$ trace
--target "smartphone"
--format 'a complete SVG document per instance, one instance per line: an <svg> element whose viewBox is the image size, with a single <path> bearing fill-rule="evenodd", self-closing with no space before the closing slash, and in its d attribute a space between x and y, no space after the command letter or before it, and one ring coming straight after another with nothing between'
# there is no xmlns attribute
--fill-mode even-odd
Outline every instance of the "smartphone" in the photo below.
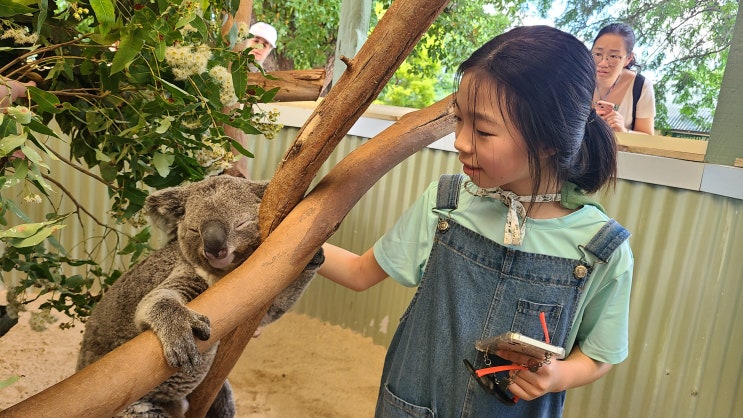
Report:
<svg viewBox="0 0 743 418"><path fill-rule="evenodd" d="M507 350L520 352L539 359L544 358L548 352L552 358L563 359L565 356L565 351L563 347L556 346L513 332L507 332L497 336L477 341L475 345L477 350L485 352L493 353L498 350Z"/></svg>
<svg viewBox="0 0 743 418"><path fill-rule="evenodd" d="M598 101L596 104L599 108L605 111L618 110L618 106L615 104L611 102L605 101Z"/></svg>

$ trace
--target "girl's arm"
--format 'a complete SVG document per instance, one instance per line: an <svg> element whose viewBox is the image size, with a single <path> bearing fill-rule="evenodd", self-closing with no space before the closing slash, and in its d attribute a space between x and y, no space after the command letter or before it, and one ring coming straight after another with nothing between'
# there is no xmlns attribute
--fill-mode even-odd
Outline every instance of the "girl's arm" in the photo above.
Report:
<svg viewBox="0 0 743 418"><path fill-rule="evenodd" d="M565 390L590 384L605 375L612 368L612 364L595 361L581 351L580 347L576 345L567 358L562 361L553 360L539 368L536 373L528 370L520 370L516 376L513 384L508 387L510 391L521 399L528 400L534 399L549 392L560 392ZM522 354L509 351L498 351L497 355L518 364L527 364L529 357Z"/></svg>
<svg viewBox="0 0 743 418"><path fill-rule="evenodd" d="M388 275L378 264L374 255L373 249L370 249L360 256L342 248L327 243L323 245L325 260L318 273L336 283L353 290L358 291L365 290L385 279Z"/></svg>

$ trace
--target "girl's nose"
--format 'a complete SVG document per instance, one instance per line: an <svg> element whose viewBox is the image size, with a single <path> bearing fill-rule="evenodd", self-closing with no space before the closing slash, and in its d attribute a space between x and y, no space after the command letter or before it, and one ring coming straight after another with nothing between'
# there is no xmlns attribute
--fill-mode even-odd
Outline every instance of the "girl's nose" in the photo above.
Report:
<svg viewBox="0 0 743 418"><path fill-rule="evenodd" d="M472 143L473 139L471 134L471 130L467 129L458 129L455 133L455 137L454 146L456 150L460 153L469 153L472 149Z"/></svg>

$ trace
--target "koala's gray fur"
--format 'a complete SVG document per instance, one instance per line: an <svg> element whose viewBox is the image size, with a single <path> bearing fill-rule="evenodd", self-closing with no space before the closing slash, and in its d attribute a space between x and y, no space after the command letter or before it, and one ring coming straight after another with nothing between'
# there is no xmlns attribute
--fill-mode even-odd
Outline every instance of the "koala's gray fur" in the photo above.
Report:
<svg viewBox="0 0 743 418"><path fill-rule="evenodd" d="M184 306L215 282L245 261L259 245L258 208L268 182L221 175L185 186L166 189L151 194L146 200L145 208L153 223L168 233L169 243L136 265L107 290L87 321L77 366L78 371L145 330L151 329L161 341L168 364L181 370L118 415L124 417L182 417L187 408L186 396L199 384L209 369L216 353L217 344L201 355L197 350L194 337L207 341L210 334L209 319ZM262 321L261 326L276 320L294 304L324 259L321 249L297 280L277 298ZM207 417L234 417L234 402L229 384L226 380Z"/></svg>

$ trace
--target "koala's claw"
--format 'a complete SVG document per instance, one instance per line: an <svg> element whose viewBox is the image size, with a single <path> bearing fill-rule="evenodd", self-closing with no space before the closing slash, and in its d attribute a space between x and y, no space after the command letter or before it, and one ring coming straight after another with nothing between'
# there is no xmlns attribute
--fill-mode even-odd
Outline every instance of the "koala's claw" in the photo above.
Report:
<svg viewBox="0 0 743 418"><path fill-rule="evenodd" d="M204 341L210 339L210 322L207 316L198 313L186 308L188 310L182 315L175 315L169 318L166 323L161 324L154 329L163 346L165 359L169 366L180 369L187 374L194 374L201 361L201 356L196 345L194 337Z"/></svg>
<svg viewBox="0 0 743 418"><path fill-rule="evenodd" d="M194 312L194 317L192 323L192 329L194 336L200 340L205 341L210 338L210 321L208 317L204 315L200 314Z"/></svg>
<svg viewBox="0 0 743 418"><path fill-rule="evenodd" d="M174 368L182 370L185 373L190 375L194 374L201 361L201 356L195 344L192 340L190 343L183 341L180 344L163 346L165 358L168 365Z"/></svg>
<svg viewBox="0 0 743 418"><path fill-rule="evenodd" d="M319 269L324 262L325 261L324 252L322 247L320 247L311 260L305 268L305 271L313 271Z"/></svg>

